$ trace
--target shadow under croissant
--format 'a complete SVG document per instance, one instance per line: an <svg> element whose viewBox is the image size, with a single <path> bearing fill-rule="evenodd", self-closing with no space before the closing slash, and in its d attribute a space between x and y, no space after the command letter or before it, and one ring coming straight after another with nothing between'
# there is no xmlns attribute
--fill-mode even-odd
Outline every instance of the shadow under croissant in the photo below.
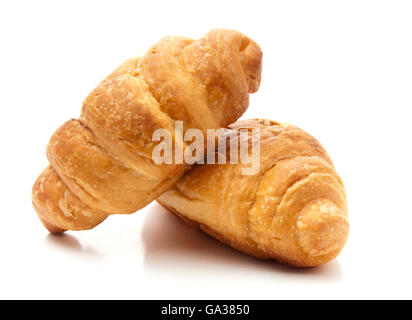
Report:
<svg viewBox="0 0 412 320"><path fill-rule="evenodd" d="M292 268L273 261L265 261L254 258L233 249L223 244L199 230L188 225L180 219L156 203L148 211L145 218L142 235L143 244L145 249L144 260L145 271L149 273L165 273L166 268L169 275L186 275L190 273L197 274L207 272L224 272L229 277L239 272L265 273L285 275L289 274L294 277L314 278L317 280L340 281L343 277L339 262L335 261L315 268L303 269Z"/></svg>
<svg viewBox="0 0 412 320"><path fill-rule="evenodd" d="M92 247L84 247L77 238L67 233L59 234L56 235L52 234L48 234L45 238L45 242L50 246L68 252L77 254L86 255L93 258L100 258L102 257L101 253Z"/></svg>

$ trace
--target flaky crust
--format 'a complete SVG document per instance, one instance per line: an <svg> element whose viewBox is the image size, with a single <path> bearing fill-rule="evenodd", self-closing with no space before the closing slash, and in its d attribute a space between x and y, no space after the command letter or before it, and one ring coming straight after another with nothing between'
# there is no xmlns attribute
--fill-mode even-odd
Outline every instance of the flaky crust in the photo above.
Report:
<svg viewBox="0 0 412 320"><path fill-rule="evenodd" d="M310 267L323 264L335 258L344 246L348 235L347 205L344 186L324 148L311 136L297 127L266 120L249 120L238 122L231 126L232 130L260 128L260 168L258 173L252 176L242 175L242 169L251 165L233 164L200 165L185 174L174 186L159 197L158 202L191 224L197 226L220 241L248 254L263 259L273 259L296 267Z"/></svg>
<svg viewBox="0 0 412 320"><path fill-rule="evenodd" d="M262 52L257 44L239 32L228 30L213 30L198 40L179 37L167 37L158 42L142 57L135 57L125 62L96 87L84 101L79 120L71 120L62 125L51 138L47 148L47 154L50 165L39 177L34 184L32 194L33 205L41 220L50 232L90 229L104 220L111 213L132 213L148 204L173 185L187 169L186 164L166 165L156 165L152 160L152 152L157 142L152 141L153 132L158 129L167 129L173 135L174 121L181 120L184 124L184 129L197 128L203 131L226 126L240 117L249 105L249 93L255 92L259 86L261 75ZM174 136L173 143L185 143Z"/></svg>

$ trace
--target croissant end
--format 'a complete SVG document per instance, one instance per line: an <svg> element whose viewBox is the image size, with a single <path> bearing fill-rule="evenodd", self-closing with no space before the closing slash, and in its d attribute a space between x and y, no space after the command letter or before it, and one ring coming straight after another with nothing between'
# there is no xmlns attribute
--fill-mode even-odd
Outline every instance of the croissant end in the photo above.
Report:
<svg viewBox="0 0 412 320"><path fill-rule="evenodd" d="M349 228L348 219L334 203L325 199L320 199L309 203L302 211L297 222L297 238L300 245L305 252L310 256L315 257L329 254L333 251L339 252L344 246L347 240L349 232Z"/></svg>

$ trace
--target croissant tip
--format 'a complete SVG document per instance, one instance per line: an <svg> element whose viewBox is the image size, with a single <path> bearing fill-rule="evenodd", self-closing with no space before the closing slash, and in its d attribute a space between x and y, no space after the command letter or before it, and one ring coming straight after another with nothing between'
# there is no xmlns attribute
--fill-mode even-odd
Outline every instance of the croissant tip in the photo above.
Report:
<svg viewBox="0 0 412 320"><path fill-rule="evenodd" d="M41 221L44 226L51 234L56 235L64 233L66 230L59 228L43 220L41 220Z"/></svg>
<svg viewBox="0 0 412 320"><path fill-rule="evenodd" d="M325 199L319 199L308 204L302 211L297 222L297 236L299 244L305 253L312 257L316 257L325 256L332 253L339 253L345 245L349 231L349 226L346 214L337 205L330 201Z"/></svg>

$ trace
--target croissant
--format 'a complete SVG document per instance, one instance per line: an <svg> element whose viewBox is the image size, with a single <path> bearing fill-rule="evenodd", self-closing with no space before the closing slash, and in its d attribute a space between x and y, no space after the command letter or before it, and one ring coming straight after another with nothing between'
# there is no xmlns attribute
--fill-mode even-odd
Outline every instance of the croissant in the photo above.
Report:
<svg viewBox="0 0 412 320"><path fill-rule="evenodd" d="M57 233L67 230L82 230L92 228L100 223L110 214L132 213L148 204L173 185L187 169L186 164L155 164L152 158L152 152L157 143L151 140L154 132L161 128L172 132L175 121L183 121L185 130L193 128L203 130L224 127L238 119L248 107L250 93L257 91L261 80L262 52L256 43L237 31L225 30L214 30L197 40L181 37L166 37L156 44L142 57L133 58L125 62L96 87L84 101L80 118L66 122L53 134L47 147L47 154L50 165L39 176L32 189L32 203L41 221L50 232ZM184 141L173 135L173 143L184 145Z"/></svg>
<svg viewBox="0 0 412 320"><path fill-rule="evenodd" d="M297 127L268 120L245 120L231 125L230 129L236 131L258 129L260 133L260 167L255 175L241 175L246 164L218 164L199 165L187 173L170 189L161 195L157 201L163 206L190 224L199 228L220 241L250 255L264 259L272 259L295 267L311 267L326 263L336 257L345 245L348 235L347 202L343 184L324 148L311 136ZM248 136L247 144L251 144L252 137Z"/></svg>

